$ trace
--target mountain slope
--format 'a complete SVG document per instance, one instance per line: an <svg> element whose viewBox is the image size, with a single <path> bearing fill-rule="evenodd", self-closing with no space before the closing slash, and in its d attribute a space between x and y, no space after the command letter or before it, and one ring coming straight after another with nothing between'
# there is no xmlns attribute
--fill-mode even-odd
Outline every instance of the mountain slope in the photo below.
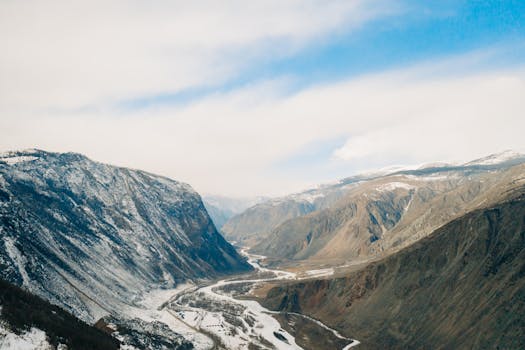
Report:
<svg viewBox="0 0 525 350"><path fill-rule="evenodd" d="M284 222L294 218L303 216L314 211L324 209L329 207L343 197L345 193L361 181L374 178L383 174L378 172L377 174L361 175L348 178L340 181L334 184L320 186L317 188L279 198L271 199L257 204L230 218L222 227L222 231L228 240L251 246L265 240L273 229Z"/></svg>
<svg viewBox="0 0 525 350"><path fill-rule="evenodd" d="M65 308L86 321L93 321L108 313L116 313L131 302L137 294L150 288L170 287L185 279L206 278L239 271L250 270L249 266L223 238L216 230L206 211L198 194L185 184L141 171L121 168L94 162L81 155L69 153L62 154L33 150L5 153L0 158L0 276L37 294Z"/></svg>
<svg viewBox="0 0 525 350"><path fill-rule="evenodd" d="M0 302L1 308L0 319L0 349L9 348L9 345L17 347L24 338L23 333L27 332L32 333L34 339L40 334L45 333L42 337L51 345L56 347L60 344L66 345L70 349L81 350L86 349L119 349L119 341L107 334L79 320L72 315L58 307L50 304L46 301L0 279Z"/></svg>
<svg viewBox="0 0 525 350"><path fill-rule="evenodd" d="M498 200L502 194L516 186L516 181L524 177L525 165L519 163L525 160L520 158L504 163L485 165L472 164L467 166L453 166L435 167L396 173L361 182L348 190L344 196L328 208L286 221L276 227L253 247L251 251L278 259L307 260L342 264L348 261L373 258L390 253L415 242L447 222L472 210Z"/></svg>
<svg viewBox="0 0 525 350"><path fill-rule="evenodd" d="M322 185L316 188L287 196L266 201L249 208L243 212L232 217L222 226L222 231L228 240L239 242L243 245L253 247L259 244L265 244L271 238L273 231L279 230L279 226L283 225L302 217L339 206L344 206L345 198L359 190L364 185L375 182L378 188L381 184L385 185L390 181L396 188L396 177L400 177L402 182L419 178L421 182L440 181L445 184L451 177L455 177L456 186L461 183L459 178L468 179L484 174L505 170L516 165L525 163L525 155L509 151L492 155L463 164L456 165L443 163L428 164L415 169L392 168L346 178L332 184ZM272 248L265 252L263 246L256 250L260 253L271 255ZM389 186L384 186L381 191L387 192ZM300 218L297 225L302 226ZM424 197L428 195L425 193L420 194ZM285 227L283 231L291 231Z"/></svg>
<svg viewBox="0 0 525 350"><path fill-rule="evenodd" d="M525 322L522 316L525 312L525 189L523 185L507 199L492 206L469 213L440 228L428 237L391 256L344 277L324 280L316 280L286 285L272 289L267 296L266 305L275 309L296 311L308 314L338 328L360 340L362 349L419 349L423 348L442 349L520 349L525 347Z"/></svg>

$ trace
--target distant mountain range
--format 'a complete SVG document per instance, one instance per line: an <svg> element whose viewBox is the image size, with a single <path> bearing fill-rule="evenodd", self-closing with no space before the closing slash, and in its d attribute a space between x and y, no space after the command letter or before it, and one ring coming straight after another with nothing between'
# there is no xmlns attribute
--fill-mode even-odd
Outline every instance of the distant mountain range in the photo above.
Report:
<svg viewBox="0 0 525 350"><path fill-rule="evenodd" d="M259 203L267 200L270 198L261 196L251 197L235 197L237 198L215 195L204 195L202 199L205 206L217 229L221 230L222 226L232 217L242 212L246 209Z"/></svg>
<svg viewBox="0 0 525 350"><path fill-rule="evenodd" d="M173 287L182 281L190 279L211 278L229 273L246 271L252 269L219 234L205 209L200 197L189 185L142 171L116 167L92 161L84 156L73 153L53 153L36 150L28 150L0 154L0 277L24 288L64 308L83 320L92 323L105 314L117 314L139 294L152 288Z"/></svg>
<svg viewBox="0 0 525 350"><path fill-rule="evenodd" d="M217 320L234 320L233 339L244 326L228 315L236 304L204 303L196 286L229 274L249 272L253 268L216 229L217 225L231 242L250 248L251 252L267 256L265 264L291 268L299 274L281 272L258 292L260 302L275 310L306 314L345 334L360 341L359 349L525 349L525 216L525 155L507 151L463 164L434 163L413 169L390 169L355 176L280 198L231 198L207 195L203 200L189 185L147 172L98 163L76 153L54 153L31 149L0 154L0 345L32 343L82 349L189 349L194 346L224 348L217 334L186 324L184 317L202 317L201 310L208 312L207 327L221 327ZM162 306L174 301L174 290L164 290L192 280L193 287L181 286L181 297L188 297L194 308L178 316ZM258 276L273 276L275 272L263 269L257 274L238 276L238 291L252 289L248 279ZM304 281L280 279L287 276L306 276ZM327 270L323 277L308 273ZM320 324L310 318L310 328ZM178 333L181 325L185 327L184 335ZM307 329L300 336L309 337ZM152 292L151 300L143 299Z"/></svg>
<svg viewBox="0 0 525 350"><path fill-rule="evenodd" d="M463 164L433 164L410 170L395 170L356 176L300 193L260 203L231 218L222 228L224 234L229 239L251 247L252 251L278 260L306 260L321 263L341 264L350 261L368 260L389 254L415 242L451 220L477 208L498 200L507 192L520 185L525 169L525 156L512 152L505 152Z"/></svg>

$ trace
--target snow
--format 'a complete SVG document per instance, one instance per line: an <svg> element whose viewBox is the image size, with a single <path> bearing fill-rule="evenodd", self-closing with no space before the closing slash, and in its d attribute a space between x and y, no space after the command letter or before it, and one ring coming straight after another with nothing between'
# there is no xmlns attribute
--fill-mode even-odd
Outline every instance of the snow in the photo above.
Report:
<svg viewBox="0 0 525 350"><path fill-rule="evenodd" d="M16 164L18 163L32 161L38 159L37 157L29 156L13 156L15 157L0 158L0 160L5 162L10 165Z"/></svg>
<svg viewBox="0 0 525 350"><path fill-rule="evenodd" d="M236 329L242 336L232 336L224 331L223 325L225 321L220 313L202 311L200 323L196 324L218 335L221 339L229 348L236 349L248 349L248 339L253 339L254 335L262 337L274 345L277 350L302 349L295 343L295 339L289 333L282 331L279 322L271 316L271 312L255 301L249 300L238 300L226 295L218 294L212 290L215 288L229 283L225 281L221 281L216 284L202 288L199 291L204 293L207 298L224 301L235 304L241 305L245 307L243 315L250 315L255 319L255 323L254 327L250 327L246 334L241 329ZM278 332L286 338L288 343L285 343L275 337L274 332Z"/></svg>
<svg viewBox="0 0 525 350"><path fill-rule="evenodd" d="M260 337L273 344L276 350L301 349L295 342L294 337L282 330L278 321L271 316L272 312L261 306L258 302L251 300L239 300L227 295L221 294L215 291L222 286L238 283L255 282L278 279L286 279L295 278L296 274L285 271L275 271L260 267L257 261L263 256L250 255L249 263L260 271L271 271L277 274L276 278L228 281L230 280L222 280L204 287L189 289L189 295L200 300L205 300L210 303L217 303L226 307L237 308L236 318L243 323L244 327L239 327L228 322L221 311L210 310L202 308L198 308L180 304L177 296L172 298L171 314L194 330L202 329L212 333L220 338L228 349L248 349L250 343L257 342ZM286 343L276 338L274 332L279 333L286 338ZM254 320L252 327L245 321L249 318Z"/></svg>
<svg viewBox="0 0 525 350"><path fill-rule="evenodd" d="M344 347L343 350L347 350L360 344L360 342L359 341L354 339L353 342Z"/></svg>
<svg viewBox="0 0 525 350"><path fill-rule="evenodd" d="M0 350L49 350L54 349L47 340L45 332L39 329L34 327L29 330L18 335L12 332L0 324Z"/></svg>
<svg viewBox="0 0 525 350"><path fill-rule="evenodd" d="M296 195L293 195L292 198L296 200L305 201L314 204L317 199L325 197L325 194L319 191L320 192L315 191L317 192L307 192Z"/></svg>
<svg viewBox="0 0 525 350"><path fill-rule="evenodd" d="M186 339L194 344L196 350L210 349L213 345L213 341L203 334L197 332L171 313L168 309L163 307L165 303L169 302L173 298L185 291L196 288L193 284L188 282L177 286L177 288L167 289L161 289L151 290L139 296L137 302L138 306L129 306L122 311L123 315L132 318L138 318L148 322L158 321L164 323L173 331L180 334ZM133 350L132 348L122 350Z"/></svg>
<svg viewBox="0 0 525 350"><path fill-rule="evenodd" d="M139 350L139 349L131 345L121 344L120 347L121 350Z"/></svg>
<svg viewBox="0 0 525 350"><path fill-rule="evenodd" d="M329 276L334 274L334 268L327 268L323 269L319 269L309 270L305 271L305 275L309 277L309 278L314 277L318 277Z"/></svg>
<svg viewBox="0 0 525 350"><path fill-rule="evenodd" d="M400 182L389 182L391 183L384 184L376 188L376 190L382 192L386 192L393 191L397 189L404 189L409 190L415 187L411 185L406 183Z"/></svg>
<svg viewBox="0 0 525 350"><path fill-rule="evenodd" d="M456 178L458 178L458 176L453 174L444 175L440 175L436 174L437 175L421 176L410 175L406 175L405 174L406 178L415 180L424 181L435 181L448 180Z"/></svg>
<svg viewBox="0 0 525 350"><path fill-rule="evenodd" d="M16 151L12 151L4 152L0 153L0 160L8 164L8 165L12 165L20 163L32 161L39 158L34 155L37 155L39 151L34 149L27 149L29 150Z"/></svg>
<svg viewBox="0 0 525 350"><path fill-rule="evenodd" d="M507 150L500 153L487 156L488 157L481 158L465 164L466 165L492 165L502 163L509 160L521 157L524 157L524 155L514 151L510 150Z"/></svg>
<svg viewBox="0 0 525 350"><path fill-rule="evenodd" d="M247 254L246 249L241 252L248 257L248 261L258 272L273 272L277 277L260 279L222 280L207 286L190 290L185 294L172 298L168 307L172 309L172 314L191 327L197 330L201 329L216 335L228 349L248 349L249 344L256 342L258 338L263 338L278 350L301 349L296 343L294 337L282 329L278 321L271 316L278 313L265 308L255 301L249 300L236 299L231 296L219 292L221 288L227 285L252 282L254 283L273 280L298 279L296 274L288 271L274 270L261 267L258 262L266 257L257 255ZM304 315L299 315L311 320L320 326L330 331L337 337L350 341L347 347L354 346L360 342L342 336L335 330L314 319ZM307 278L314 276L333 274L333 268L310 270L305 272ZM244 327L235 326L225 318L221 307L227 310L229 314L236 315L238 322L242 322ZM192 300L204 302L205 307L193 307ZM281 334L287 341L283 341L276 338L275 333ZM189 302L183 299L189 297ZM234 330L232 335L232 325Z"/></svg>
<svg viewBox="0 0 525 350"><path fill-rule="evenodd" d="M26 260L25 258L16 247L12 238L5 236L4 239L4 243L7 253L10 258L17 266L20 273L22 277L23 283L24 286L28 286L31 281L27 273L26 268Z"/></svg>

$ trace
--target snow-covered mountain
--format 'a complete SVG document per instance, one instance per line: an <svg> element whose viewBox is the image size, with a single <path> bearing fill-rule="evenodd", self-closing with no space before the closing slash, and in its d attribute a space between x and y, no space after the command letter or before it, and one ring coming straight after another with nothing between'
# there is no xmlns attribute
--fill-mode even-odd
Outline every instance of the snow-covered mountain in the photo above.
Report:
<svg viewBox="0 0 525 350"><path fill-rule="evenodd" d="M373 194L377 186L387 186L380 188L385 192L391 192L396 189L388 187L399 187L400 183L419 181L425 187L443 182L448 187L452 179L458 186L475 175L486 174L491 174L525 162L525 155L510 151L501 152L463 164L433 163L419 166L414 169L406 168L390 168L349 177L329 184L320 185L306 191L262 202L229 219L222 227L222 231L229 240L236 241L248 246L267 245L271 242L271 236L281 235L275 232L281 226L286 228L287 235L295 235L296 228L292 228L293 223L299 223L301 232L307 234L312 223L308 223L304 220L294 220L319 212L344 205L349 203L348 197L353 193L363 193L366 202L371 201L375 197L367 195L369 190ZM276 253L275 248L281 249L291 242L287 238L273 244L267 249L258 252L269 256ZM440 192L443 188L428 190ZM419 184L414 183L411 185L420 188Z"/></svg>
<svg viewBox="0 0 525 350"><path fill-rule="evenodd" d="M523 161L524 155L515 151L507 150L502 152L494 154L471 161L465 164L466 166L479 165L493 165L497 164L513 162L515 163L519 163Z"/></svg>
<svg viewBox="0 0 525 350"><path fill-rule="evenodd" d="M91 322L106 314L118 314L122 309L131 304L137 295L152 288L172 287L182 280L205 278L251 269L248 265L217 231L206 211L200 197L189 185L142 171L112 166L95 162L80 154L68 153L53 153L37 150L28 150L0 154L0 277L21 286L68 310L85 321Z"/></svg>

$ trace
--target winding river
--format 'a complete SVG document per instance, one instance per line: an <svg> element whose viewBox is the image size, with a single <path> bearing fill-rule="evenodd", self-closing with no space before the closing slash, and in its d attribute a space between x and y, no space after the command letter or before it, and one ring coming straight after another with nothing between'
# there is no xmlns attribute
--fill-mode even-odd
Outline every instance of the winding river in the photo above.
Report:
<svg viewBox="0 0 525 350"><path fill-rule="evenodd" d="M248 258L248 262L254 267L256 273L273 276L271 277L236 279L224 279L210 285L189 288L172 297L166 304L170 313L191 328L212 338L215 345L220 345L229 349L247 349L251 344L263 349L272 347L279 350L302 349L296 342L294 336L282 329L279 323L272 315L278 313L265 308L256 301L252 300L237 299L224 291L228 289L245 286L249 283L255 283L282 280L300 280L295 273L279 270L273 270L260 266L259 261L265 257L249 254L245 249L240 252ZM309 320L333 334L338 338L349 342L342 350L347 350L359 344L359 341L344 337L340 333L321 322L308 316L296 314Z"/></svg>

